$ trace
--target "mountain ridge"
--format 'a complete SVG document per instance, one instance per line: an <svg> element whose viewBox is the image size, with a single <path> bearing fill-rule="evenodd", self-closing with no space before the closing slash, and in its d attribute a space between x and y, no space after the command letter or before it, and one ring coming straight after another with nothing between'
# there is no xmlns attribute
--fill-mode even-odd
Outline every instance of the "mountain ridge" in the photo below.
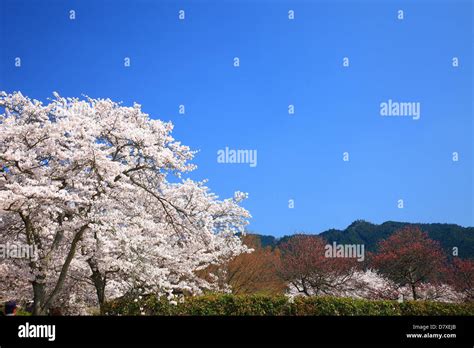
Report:
<svg viewBox="0 0 474 348"><path fill-rule="evenodd" d="M415 223L391 221L386 221L381 224L376 224L363 220L356 220L343 230L335 229L328 229L318 234L314 233L299 233L292 235L286 235L279 238L269 235L262 235L250 232L248 234L256 236L260 241L263 247L277 247L288 240L299 234L304 234L322 237L329 243L335 242L341 244L364 244L367 251L376 251L378 242L389 237L393 233L406 226L418 226L422 231L427 232L430 238L439 241L443 249L451 256L454 247L458 247L458 256L462 258L474 258L474 227L464 227L456 224L446 223Z"/></svg>

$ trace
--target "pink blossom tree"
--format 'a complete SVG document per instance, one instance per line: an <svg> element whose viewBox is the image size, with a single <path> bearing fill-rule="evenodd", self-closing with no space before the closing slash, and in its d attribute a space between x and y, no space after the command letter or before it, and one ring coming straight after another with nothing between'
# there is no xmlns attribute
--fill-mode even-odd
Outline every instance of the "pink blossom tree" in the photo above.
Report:
<svg viewBox="0 0 474 348"><path fill-rule="evenodd" d="M117 296L135 286L147 286L151 292L172 293L175 288L193 292L210 285L197 277L196 272L212 263L217 263L246 251L236 234L243 231L250 214L238 204L246 195L238 192L234 198L220 201L203 183L180 179L196 167L189 163L195 153L172 137L173 124L151 119L141 111L141 106L124 107L107 99L91 99L63 98L58 95L46 106L19 93L8 94L1 92L0 107L5 111L0 116L0 213L12 222L2 230L2 238L35 246L39 258L22 264L20 277L31 281L34 304L34 314L45 314L61 296L71 277L87 278L95 288L99 304L104 301L107 292ZM169 179L170 175L176 177L173 184Z"/></svg>

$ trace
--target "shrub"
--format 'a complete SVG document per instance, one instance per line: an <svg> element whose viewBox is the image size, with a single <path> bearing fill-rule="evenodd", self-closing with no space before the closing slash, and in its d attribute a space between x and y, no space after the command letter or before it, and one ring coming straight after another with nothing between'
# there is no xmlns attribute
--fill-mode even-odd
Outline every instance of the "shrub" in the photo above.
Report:
<svg viewBox="0 0 474 348"><path fill-rule="evenodd" d="M459 304L425 301L408 301L400 303L396 301L383 300L372 300L329 297L297 297L291 302L286 296L243 295L213 294L194 297L188 297L176 304L172 304L165 298L158 298L154 296L145 297L139 300L128 297L115 300L106 304L106 315L138 315L142 314L164 316L176 315L181 316L311 316L389 316L410 315L419 316L428 315L432 316L443 315L474 315L474 302Z"/></svg>

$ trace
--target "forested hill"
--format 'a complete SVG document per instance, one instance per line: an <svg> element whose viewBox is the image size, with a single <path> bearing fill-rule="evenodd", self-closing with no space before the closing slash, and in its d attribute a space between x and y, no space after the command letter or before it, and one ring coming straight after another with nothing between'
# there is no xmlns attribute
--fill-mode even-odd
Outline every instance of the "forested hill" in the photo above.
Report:
<svg viewBox="0 0 474 348"><path fill-rule="evenodd" d="M435 223L427 224L417 224L400 222L388 221L378 225L362 220L357 220L343 230L330 229L314 236L321 236L330 243L335 242L342 244L364 244L367 251L375 251L379 241L385 239L396 231L405 226L418 226L423 231L427 232L430 238L439 241L442 247L451 254L452 247L458 247L459 253L459 257L466 258L474 258L474 227L464 227L454 224ZM276 247L293 236L285 236L281 238L270 236L256 234L261 242L262 246L269 246Z"/></svg>

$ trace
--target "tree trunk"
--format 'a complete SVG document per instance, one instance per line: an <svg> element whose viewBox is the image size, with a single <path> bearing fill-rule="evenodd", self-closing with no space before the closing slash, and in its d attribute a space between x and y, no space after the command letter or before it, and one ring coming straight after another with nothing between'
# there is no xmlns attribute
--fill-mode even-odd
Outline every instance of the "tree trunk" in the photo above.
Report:
<svg viewBox="0 0 474 348"><path fill-rule="evenodd" d="M419 299L418 298L416 290L416 286L415 284L411 284L412 293L414 301L415 300Z"/></svg>
<svg viewBox="0 0 474 348"><path fill-rule="evenodd" d="M36 280L32 282L33 288L34 297L33 302L33 310L32 315L47 315L47 313L44 308L44 304L46 299L45 288L45 284L40 278L40 281Z"/></svg>
<svg viewBox="0 0 474 348"><path fill-rule="evenodd" d="M91 279L95 287L99 306L101 315L105 315L105 307L104 309L105 301L105 293L106 281L105 276L102 276L97 265L97 260L91 258L87 261L89 265L92 272Z"/></svg>
<svg viewBox="0 0 474 348"><path fill-rule="evenodd" d="M61 290L65 282L70 265L74 257L77 246L87 228L88 228L88 224L82 226L75 235L72 242L66 258L61 270L60 274L55 287L50 295L47 300L44 307L47 311L51 305L54 301Z"/></svg>

